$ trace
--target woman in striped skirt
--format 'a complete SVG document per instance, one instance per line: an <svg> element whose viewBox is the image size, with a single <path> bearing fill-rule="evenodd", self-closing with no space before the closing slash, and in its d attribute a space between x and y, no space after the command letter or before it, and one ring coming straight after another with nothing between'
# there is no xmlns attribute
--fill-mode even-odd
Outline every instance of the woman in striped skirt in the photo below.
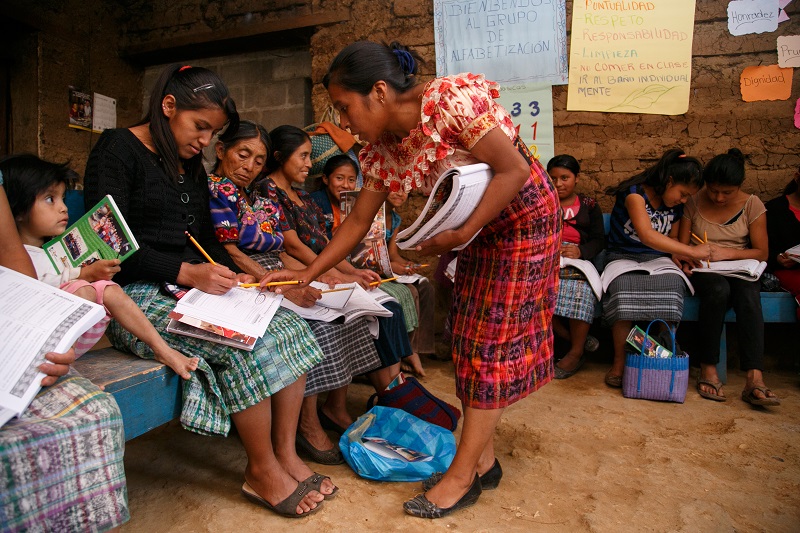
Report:
<svg viewBox="0 0 800 533"><path fill-rule="evenodd" d="M591 261L605 246L605 237L602 213L596 201L575 191L580 169L579 163L572 155L557 155L548 162L547 170L555 185L558 192L564 219L561 253L561 258ZM597 339L588 334L590 326L594 319L595 307L598 301L587 279L579 269L566 265L560 271L558 298L554 315L567 319L565 324L560 320L553 320L554 333L570 341L570 349L555 366L555 379L565 379L575 374L584 363L584 346L590 346L590 351L597 350Z"/></svg>
<svg viewBox="0 0 800 533"><path fill-rule="evenodd" d="M607 260L612 261L626 259L641 263L671 255L676 259L689 258L696 260L709 260L711 253L709 245L689 246L677 241L684 203L702 187L702 165L696 158L688 157L679 149L673 149L666 152L655 165L613 187L609 187L605 192L617 198L612 212ZM634 320L649 321L660 319L676 325L683 314L684 280L677 274L650 275L640 272L624 273L613 280L603 296L603 320L612 327L614 358L612 367L605 376L605 383L612 387L621 387L625 360L624 350L627 336Z"/></svg>

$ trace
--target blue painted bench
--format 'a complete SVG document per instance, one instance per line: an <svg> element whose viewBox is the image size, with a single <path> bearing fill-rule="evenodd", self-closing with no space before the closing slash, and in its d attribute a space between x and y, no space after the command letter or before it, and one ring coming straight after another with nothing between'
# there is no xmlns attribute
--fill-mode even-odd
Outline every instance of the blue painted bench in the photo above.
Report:
<svg viewBox="0 0 800 533"><path fill-rule="evenodd" d="M797 305L793 297L787 292L761 292L762 313L765 323L793 323L797 321L796 309ZM727 329L724 323L720 343L720 359L717 368L718 375L723 383L727 383ZM699 320L699 309L700 301L698 297L688 295L684 300L684 306L682 321L695 322ZM729 309L725 317L725 323L735 323L736 319L734 309ZM603 213L606 234L608 234L610 223L610 214Z"/></svg>

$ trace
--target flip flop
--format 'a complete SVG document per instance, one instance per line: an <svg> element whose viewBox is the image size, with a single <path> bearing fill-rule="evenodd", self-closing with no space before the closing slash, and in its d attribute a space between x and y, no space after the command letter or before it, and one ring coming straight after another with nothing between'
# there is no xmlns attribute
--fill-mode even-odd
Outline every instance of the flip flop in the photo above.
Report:
<svg viewBox="0 0 800 533"><path fill-rule="evenodd" d="M720 382L713 382L709 380L702 379L698 379L696 385L697 392L702 397L711 400L721 402L725 402L728 397L718 394L724 385ZM712 393L701 389L702 384L703 385L714 388L714 392Z"/></svg>
<svg viewBox="0 0 800 533"><path fill-rule="evenodd" d="M299 503L311 490L309 486L304 482L298 482L297 488L285 499L274 506L262 497L246 482L242 486L241 492L243 496L252 502L260 505L282 516L290 518L299 518L304 517L319 511L322 507L323 502L318 502L315 508L301 514L297 514L296 509Z"/></svg>
<svg viewBox="0 0 800 533"><path fill-rule="evenodd" d="M773 392L766 387L755 386L750 389L746 389L742 391L742 400L752 405L761 406L775 406L780 405L780 399L774 396L769 398L768 393ZM759 398L753 394L756 389L764 394L765 398Z"/></svg>
<svg viewBox="0 0 800 533"><path fill-rule="evenodd" d="M322 494L325 500L329 500L335 498L340 488L334 485L334 490L329 494L322 493L321 486L325 479L331 480L330 476L326 476L315 472L313 474L303 481L311 490L315 490L321 494Z"/></svg>

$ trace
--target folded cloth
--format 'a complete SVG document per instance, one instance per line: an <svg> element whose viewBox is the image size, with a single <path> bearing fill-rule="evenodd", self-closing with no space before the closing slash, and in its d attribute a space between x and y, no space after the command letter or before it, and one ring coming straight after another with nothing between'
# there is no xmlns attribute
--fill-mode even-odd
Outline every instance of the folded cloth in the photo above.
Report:
<svg viewBox="0 0 800 533"><path fill-rule="evenodd" d="M438 398L430 392L414 377L405 377L405 382L390 389L374 394L367 401L367 411L376 404L380 406L401 409L425 421L452 431L456 429L461 413L459 409Z"/></svg>
<svg viewBox="0 0 800 533"><path fill-rule="evenodd" d="M330 122L320 122L310 136L325 134L328 134L342 152L348 152L356 143L355 137L343 129L342 129Z"/></svg>

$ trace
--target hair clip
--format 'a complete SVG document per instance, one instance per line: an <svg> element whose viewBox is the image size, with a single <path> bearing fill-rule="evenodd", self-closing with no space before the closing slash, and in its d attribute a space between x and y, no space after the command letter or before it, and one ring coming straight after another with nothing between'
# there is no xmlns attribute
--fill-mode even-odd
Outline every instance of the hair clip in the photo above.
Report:
<svg viewBox="0 0 800 533"><path fill-rule="evenodd" d="M407 75L412 75L416 67L416 62L412 55L408 51L400 49L393 49L392 51L396 57L400 65L402 72Z"/></svg>
<svg viewBox="0 0 800 533"><path fill-rule="evenodd" d="M200 91L207 90L214 88L214 84L209 83L200 86L193 89L193 92L196 93Z"/></svg>
<svg viewBox="0 0 800 533"><path fill-rule="evenodd" d="M192 66L190 65L184 65L186 66L182 66L178 71L179 72L183 72L185 70L192 68Z"/></svg>

